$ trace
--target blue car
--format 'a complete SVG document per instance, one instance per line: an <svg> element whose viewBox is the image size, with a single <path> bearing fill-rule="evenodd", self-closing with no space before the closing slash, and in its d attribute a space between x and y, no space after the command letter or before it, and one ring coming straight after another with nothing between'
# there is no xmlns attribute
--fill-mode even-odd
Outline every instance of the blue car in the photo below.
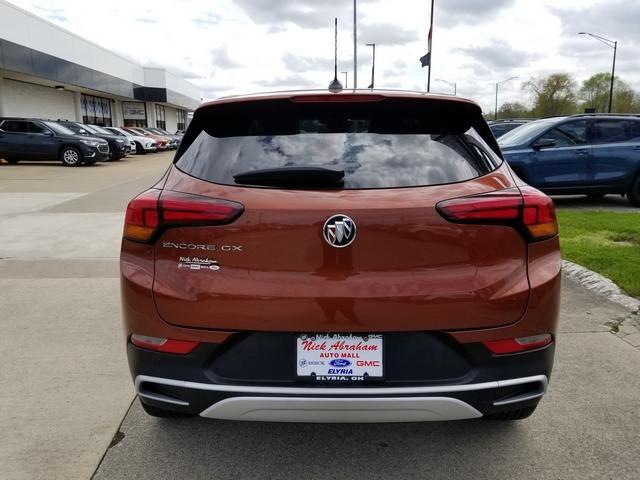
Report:
<svg viewBox="0 0 640 480"><path fill-rule="evenodd" d="M542 119L522 126L502 136L498 141L505 158L516 174L527 183L549 194L559 195L572 194L584 194L595 197L611 194L625 195L633 205L640 207L640 116L586 114Z"/></svg>

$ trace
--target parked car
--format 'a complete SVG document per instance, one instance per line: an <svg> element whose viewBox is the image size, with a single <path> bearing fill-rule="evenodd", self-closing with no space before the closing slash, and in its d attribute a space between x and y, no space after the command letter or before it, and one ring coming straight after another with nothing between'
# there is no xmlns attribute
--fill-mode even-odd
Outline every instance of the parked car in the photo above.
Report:
<svg viewBox="0 0 640 480"><path fill-rule="evenodd" d="M131 141L133 142L133 148L137 154L151 153L156 151L156 142L151 138L140 135L135 135L129 132L122 128L114 127L105 127L105 129L116 135L127 137Z"/></svg>
<svg viewBox="0 0 640 480"><path fill-rule="evenodd" d="M138 127L120 127L124 130L134 135L146 137L155 141L156 145L156 149L159 151L164 151L169 147L169 143L167 138L148 132Z"/></svg>
<svg viewBox="0 0 640 480"><path fill-rule="evenodd" d="M170 138L171 142L172 148L177 149L180 144L182 137L177 135L172 134L163 129L152 127L148 127L147 130L167 137Z"/></svg>
<svg viewBox="0 0 640 480"><path fill-rule="evenodd" d="M127 155L133 151L135 154L136 147L135 143L129 138L123 138L121 135L115 134L104 127L92 124L86 124L94 131L102 135L115 135L125 140L126 146L126 153Z"/></svg>
<svg viewBox="0 0 640 480"><path fill-rule="evenodd" d="M625 194L632 204L640 207L640 116L583 114L566 117L548 118L529 123L501 137L499 143L505 158L518 176L531 185L550 194L583 194L598 197L608 194Z"/></svg>
<svg viewBox="0 0 640 480"><path fill-rule="evenodd" d="M98 161L107 159L109 152L109 146L107 142L99 138L87 136L80 136L56 122L34 119L9 117L0 119L0 157L13 164L17 163L22 160L59 160L66 166L92 165Z"/></svg>
<svg viewBox="0 0 640 480"><path fill-rule="evenodd" d="M534 119L506 119L502 120L497 120L488 122L490 128L495 137L498 138L512 130L517 128L532 121Z"/></svg>
<svg viewBox="0 0 640 480"><path fill-rule="evenodd" d="M177 138L163 133L160 133L157 129L153 129L149 127L138 127L137 129L147 132L148 134L157 136L166 140L167 144L167 148L172 149L176 149L178 145L179 141Z"/></svg>
<svg viewBox="0 0 640 480"><path fill-rule="evenodd" d="M109 160L118 160L126 156L127 152L130 147L129 142L121 137L117 136L105 131L101 131L99 128L78 122L66 121L58 121L58 123L66 127L79 135L93 136L107 141L110 147Z"/></svg>
<svg viewBox="0 0 640 480"><path fill-rule="evenodd" d="M207 103L197 109L179 152L162 180L128 203L121 254L122 305L129 363L137 393L144 409L154 416L198 415L224 419L318 422L374 422L443 420L485 417L509 420L530 416L545 392L552 367L560 293L560 257L554 206L546 195L514 179L476 103L468 100L417 93L376 91L335 93L313 91L234 97Z"/></svg>

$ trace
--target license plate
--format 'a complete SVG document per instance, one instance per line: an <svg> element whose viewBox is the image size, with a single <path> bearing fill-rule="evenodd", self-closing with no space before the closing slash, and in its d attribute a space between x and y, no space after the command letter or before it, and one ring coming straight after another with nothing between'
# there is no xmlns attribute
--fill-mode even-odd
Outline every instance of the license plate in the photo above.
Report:
<svg viewBox="0 0 640 480"><path fill-rule="evenodd" d="M317 381L356 382L383 378L383 335L357 335L323 334L321 335L298 335L296 341L296 372L298 377L304 377Z"/></svg>

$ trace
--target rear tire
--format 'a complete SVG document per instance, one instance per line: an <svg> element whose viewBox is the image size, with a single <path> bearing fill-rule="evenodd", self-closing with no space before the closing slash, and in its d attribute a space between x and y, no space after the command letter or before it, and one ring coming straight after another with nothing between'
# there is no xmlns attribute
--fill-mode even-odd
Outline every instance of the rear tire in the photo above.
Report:
<svg viewBox="0 0 640 480"><path fill-rule="evenodd" d="M536 409L537 405L535 406L527 407L520 409L497 413L483 416L483 418L490 420L508 421L519 420L525 419L532 415Z"/></svg>
<svg viewBox="0 0 640 480"><path fill-rule="evenodd" d="M141 405L144 410L148 415L159 418L190 418L196 415L162 409L161 408L146 404L141 400L139 399Z"/></svg>
<svg viewBox="0 0 640 480"><path fill-rule="evenodd" d="M136 154L145 154L144 148L142 146L139 142L136 142Z"/></svg>
<svg viewBox="0 0 640 480"><path fill-rule="evenodd" d="M7 163L14 165L18 163L19 161L20 160L12 159L6 159Z"/></svg>
<svg viewBox="0 0 640 480"><path fill-rule="evenodd" d="M604 194L587 194L588 198L593 199L600 199L604 197L606 195Z"/></svg>
<svg viewBox="0 0 640 480"><path fill-rule="evenodd" d="M62 149L60 153L60 159L62 163L66 166L77 167L83 163L83 157L81 153L77 148L68 146Z"/></svg>
<svg viewBox="0 0 640 480"><path fill-rule="evenodd" d="M627 194L627 198L628 198L631 204L637 207L640 207L640 174L634 181Z"/></svg>

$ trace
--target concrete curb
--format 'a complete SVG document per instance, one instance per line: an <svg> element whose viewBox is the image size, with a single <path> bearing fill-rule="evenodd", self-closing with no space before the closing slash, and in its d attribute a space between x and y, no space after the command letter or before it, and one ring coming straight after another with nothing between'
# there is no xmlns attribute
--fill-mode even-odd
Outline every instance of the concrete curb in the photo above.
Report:
<svg viewBox="0 0 640 480"><path fill-rule="evenodd" d="M563 259L562 266L563 272L571 279L583 286L588 290L605 297L611 301L628 309L634 313L640 311L640 300L626 294L611 280L599 274L579 265Z"/></svg>

